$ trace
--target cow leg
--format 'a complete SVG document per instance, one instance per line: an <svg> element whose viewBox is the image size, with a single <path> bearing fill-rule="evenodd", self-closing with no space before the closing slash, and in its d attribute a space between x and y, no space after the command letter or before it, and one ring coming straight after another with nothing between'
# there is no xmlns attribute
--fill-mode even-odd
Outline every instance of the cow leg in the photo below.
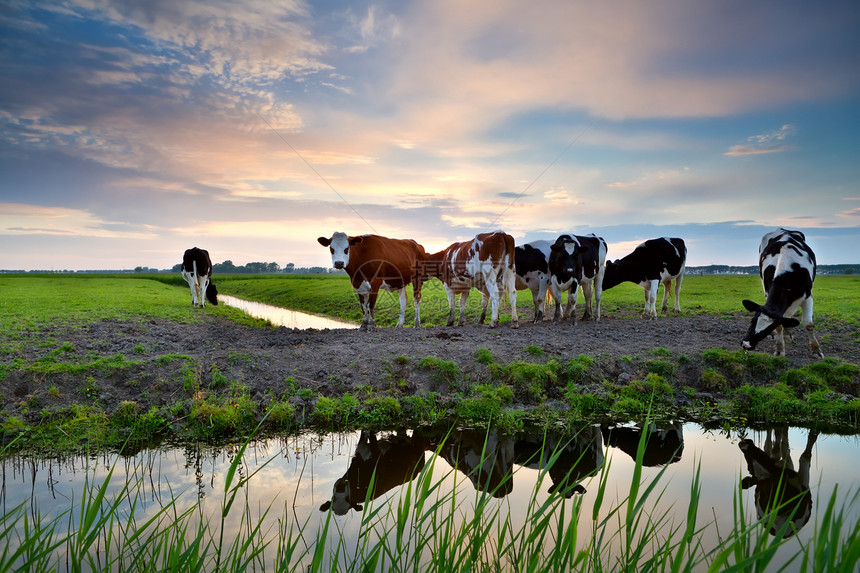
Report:
<svg viewBox="0 0 860 573"><path fill-rule="evenodd" d="M645 311L643 314L643 318L650 319L656 319L657 314L656 311L656 304L657 292L660 282L660 281L656 279L648 282L645 288Z"/></svg>
<svg viewBox="0 0 860 573"><path fill-rule="evenodd" d="M781 325L776 327L774 331L775 345L774 355L779 356L785 356L784 327Z"/></svg>
<svg viewBox="0 0 860 573"><path fill-rule="evenodd" d="M676 278L675 281L674 296L675 294L674 308L675 312L680 313L680 296L683 274L679 274Z"/></svg>
<svg viewBox="0 0 860 573"><path fill-rule="evenodd" d="M465 313L468 299L471 289L469 289L460 293L458 326L462 326L465 325ZM482 313L481 322L483 322L484 317ZM486 306L483 307L486 308Z"/></svg>
<svg viewBox="0 0 860 573"><path fill-rule="evenodd" d="M444 285L448 302L449 311L449 315L448 320L446 326L454 326L455 303L455 299L456 295L453 289L447 285Z"/></svg>
<svg viewBox="0 0 860 573"><path fill-rule="evenodd" d="M489 300L488 294L482 290L481 293L481 312L478 323L479 325L483 325L486 320L487 311Z"/></svg>
<svg viewBox="0 0 860 573"><path fill-rule="evenodd" d="M508 292L508 298L511 308L511 329L517 329L519 325L516 304L517 295L516 286L516 273L511 267L505 270L505 287Z"/></svg>
<svg viewBox="0 0 860 573"><path fill-rule="evenodd" d="M186 271L182 269L181 274L188 284L191 291L192 299L192 303L193 307L197 307L196 289L195 291L196 283L196 279L193 274Z"/></svg>
<svg viewBox="0 0 860 573"><path fill-rule="evenodd" d="M582 317L582 321L587 321L593 319L593 311L592 300L593 284L590 282L582 282L582 289L585 301L585 311Z"/></svg>
<svg viewBox="0 0 860 573"><path fill-rule="evenodd" d="M203 275L199 277L199 284L200 288L199 297L200 307L203 308L205 307L206 295L206 291L208 287L209 281L208 275Z"/></svg>
<svg viewBox="0 0 860 573"><path fill-rule="evenodd" d="M568 301L563 315L563 319L567 319L569 317L572 325L576 325L577 320L576 317L576 307L580 286L577 281L568 292Z"/></svg>
<svg viewBox="0 0 860 573"><path fill-rule="evenodd" d="M485 296L489 296L491 307L491 315L490 328L494 328L498 326L499 322L499 310L500 302L499 287L496 276L492 273L488 273L485 277Z"/></svg>
<svg viewBox="0 0 860 573"><path fill-rule="evenodd" d="M668 303L669 291L671 288L672 281L673 280L669 279L662 282L663 286L663 296L661 308L661 312L664 314L668 314Z"/></svg>
<svg viewBox="0 0 860 573"><path fill-rule="evenodd" d="M822 359L824 356L814 332L813 309L813 298L810 296L801 304L802 314L801 320L807 332L809 341L809 346L812 354Z"/></svg>
<svg viewBox="0 0 860 573"><path fill-rule="evenodd" d="M420 320L420 314L421 292L422 286L420 282L414 282L413 285L413 303L415 314L414 327L418 329L421 325Z"/></svg>
<svg viewBox="0 0 860 573"><path fill-rule="evenodd" d="M399 289L400 309L400 313L398 321L395 327L404 327L405 323L405 312L407 304L407 299L406 290L405 286Z"/></svg>
<svg viewBox="0 0 860 573"><path fill-rule="evenodd" d="M562 293L561 289L555 280L553 280L551 286L551 295L555 302L555 309L553 319L553 324L557 324L559 321L561 313L561 301Z"/></svg>

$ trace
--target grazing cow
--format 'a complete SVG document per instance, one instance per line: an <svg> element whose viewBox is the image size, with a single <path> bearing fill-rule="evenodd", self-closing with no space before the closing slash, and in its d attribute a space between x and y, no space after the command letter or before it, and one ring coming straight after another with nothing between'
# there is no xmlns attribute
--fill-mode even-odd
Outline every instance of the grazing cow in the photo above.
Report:
<svg viewBox="0 0 860 573"><path fill-rule="evenodd" d="M543 320L543 312L546 295L550 280L548 265L551 249L550 243L542 240L537 240L515 248L516 290L523 290L527 289L531 291L535 308L533 322L538 323Z"/></svg>
<svg viewBox="0 0 860 573"><path fill-rule="evenodd" d="M767 435L763 449L758 448L749 438L738 443L747 464L749 476L743 478L741 483L743 490L755 486L755 505L758 518L762 519L767 513L775 510L776 514L772 517L770 532L774 536L782 532L783 537L793 536L809 521L812 511L812 496L810 492L809 484L812 449L818 436L817 432L810 432L807 438L806 446L800 457L799 470L795 472L789 450L787 425L773 430L775 440L771 440L771 430L767 429Z"/></svg>
<svg viewBox="0 0 860 573"><path fill-rule="evenodd" d="M759 248L759 262L760 274L766 298L765 304L761 305L749 300L742 301L744 307L754 314L750 328L742 342L743 349L752 350L767 336L773 333L776 339L775 355L785 356L784 329L798 326L801 322L791 316L802 308L802 322L808 334L809 344L812 353L822 359L823 354L814 333L812 290L817 268L815 254L805 241L805 235L799 231L780 228L764 235Z"/></svg>
<svg viewBox="0 0 860 573"><path fill-rule="evenodd" d="M410 437L405 434L396 434L389 437L377 439L375 433L362 431L355 453L345 474L334 482L332 499L322 504L319 510L324 512L330 509L337 515L346 515L350 509L362 511L365 500L375 499L389 491L413 480L423 469L425 461L425 450L424 441L417 437Z"/></svg>
<svg viewBox="0 0 860 573"><path fill-rule="evenodd" d="M460 304L459 325L463 325L465 308L469 293L472 287L480 288L483 296L483 309L479 323L483 324L486 317L486 303L488 297L492 306L491 329L499 324L499 310L502 294L507 290L511 307L511 328L519 328L516 307L516 287L515 246L513 237L500 231L479 234L473 239L463 242L454 243L444 250L427 255L423 274L425 279L438 278L443 284L447 293L449 308L448 326L454 325L455 296L460 295Z"/></svg>
<svg viewBox="0 0 860 573"><path fill-rule="evenodd" d="M572 324L576 323L576 302L580 284L587 304L582 319L599 321L607 248L606 242L602 238L592 234L585 236L566 234L558 237L552 246L548 266L551 277L550 287L552 296L555 300L555 310L553 322L558 323L561 310L562 292L568 291L568 302L563 315L564 320L570 317ZM594 313L592 307L592 291L595 295L596 309Z"/></svg>
<svg viewBox="0 0 860 573"><path fill-rule="evenodd" d="M580 482L585 479L596 474L604 462L604 448L600 428L596 425L588 425L573 436L555 431L530 435L515 442L515 464L534 469L546 468L552 483L547 492L552 493L558 491L569 499L574 493L581 494L587 492Z"/></svg>
<svg viewBox="0 0 860 573"><path fill-rule="evenodd" d="M360 330L369 331L375 329L374 311L378 293L380 288L390 292L399 291L400 303L400 314L396 327L404 326L407 300L406 286L412 283L415 313L414 327L420 327L420 307L423 278L418 270L426 255L424 248L414 240L393 239L375 235L349 236L341 232L335 232L331 238L319 237L318 242L325 247L329 247L334 268L346 270L360 303L363 315Z"/></svg>
<svg viewBox="0 0 860 573"><path fill-rule="evenodd" d="M682 425L677 422L667 424L657 424L651 423L645 430L641 427L613 426L605 425L601 428L605 445L619 448L635 460L636 458L641 437L645 432L645 445L643 455L643 466L662 466L679 461L682 455L684 444Z"/></svg>
<svg viewBox="0 0 860 573"><path fill-rule="evenodd" d="M642 317L656 319L656 299L660 283L664 284L664 293L662 307L664 313L668 312L668 296L672 281L675 280L674 303L674 311L680 312L679 298L686 262L687 250L683 239L666 237L646 240L631 253L621 259L606 264L606 271L603 281L603 290L609 289L623 282L629 281L639 285L645 292L645 309Z"/></svg>
<svg viewBox="0 0 860 573"><path fill-rule="evenodd" d="M211 282L212 264L208 251L195 247L184 252L181 268L181 273L191 289L193 307L204 308L206 298L214 305L218 304L216 286Z"/></svg>

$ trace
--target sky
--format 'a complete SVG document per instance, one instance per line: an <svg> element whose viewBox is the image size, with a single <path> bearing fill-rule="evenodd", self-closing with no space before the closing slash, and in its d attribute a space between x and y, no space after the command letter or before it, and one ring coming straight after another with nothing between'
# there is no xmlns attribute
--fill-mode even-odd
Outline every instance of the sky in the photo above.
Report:
<svg viewBox="0 0 860 573"><path fill-rule="evenodd" d="M761 235L778 226L803 230L820 264L860 263L860 3L772 1L557 1L383 0L379 1L223 0L0 0L0 269L56 270L172 268L193 245L209 250L213 262L276 262L282 266L331 266L330 254L315 239L338 232L416 239L431 253L485 231L503 229L521 243L571 232L603 236L613 261L651 237L679 236L688 243L688 265L756 265Z"/></svg>

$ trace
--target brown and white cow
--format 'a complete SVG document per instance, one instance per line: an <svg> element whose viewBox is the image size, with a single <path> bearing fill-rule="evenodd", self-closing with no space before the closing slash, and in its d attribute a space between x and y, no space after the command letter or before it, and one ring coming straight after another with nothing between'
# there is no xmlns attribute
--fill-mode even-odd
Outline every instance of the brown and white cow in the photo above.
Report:
<svg viewBox="0 0 860 573"><path fill-rule="evenodd" d="M492 313L490 327L496 327L499 322L499 307L504 291L508 293L511 309L511 328L518 328L516 297L515 244L513 237L501 231L482 233L470 240L454 243L442 251L427 255L423 273L426 280L437 278L443 283L448 297L449 311L448 327L454 324L455 297L460 295L460 311L458 325L464 325L464 313L470 290L474 287L480 289L484 297L482 305L483 309L479 323L483 323L486 317L486 303L488 298L491 304Z"/></svg>
<svg viewBox="0 0 860 573"><path fill-rule="evenodd" d="M388 238L376 235L349 236L341 232L335 232L331 238L319 237L318 242L331 250L333 268L346 270L360 303L362 310L362 320L360 329L369 331L375 328L374 311L379 290L398 291L400 299L400 313L397 327L404 327L407 299L406 286L412 284L415 313L414 327L420 327L420 314L421 288L424 281L419 268L426 255L424 248L414 240Z"/></svg>
<svg viewBox="0 0 860 573"><path fill-rule="evenodd" d="M218 304L216 286L211 282L212 264L208 251L195 247L184 252L181 268L181 274L188 283L191 290L193 307L204 308L206 298L214 305Z"/></svg>

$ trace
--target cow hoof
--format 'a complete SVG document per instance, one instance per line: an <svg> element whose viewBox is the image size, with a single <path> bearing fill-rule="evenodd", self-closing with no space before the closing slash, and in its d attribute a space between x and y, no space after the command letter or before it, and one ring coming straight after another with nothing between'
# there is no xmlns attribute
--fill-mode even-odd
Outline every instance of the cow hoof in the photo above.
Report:
<svg viewBox="0 0 860 573"><path fill-rule="evenodd" d="M517 322L512 322L510 326L512 330L513 329L518 329L519 327L519 323Z"/></svg>

